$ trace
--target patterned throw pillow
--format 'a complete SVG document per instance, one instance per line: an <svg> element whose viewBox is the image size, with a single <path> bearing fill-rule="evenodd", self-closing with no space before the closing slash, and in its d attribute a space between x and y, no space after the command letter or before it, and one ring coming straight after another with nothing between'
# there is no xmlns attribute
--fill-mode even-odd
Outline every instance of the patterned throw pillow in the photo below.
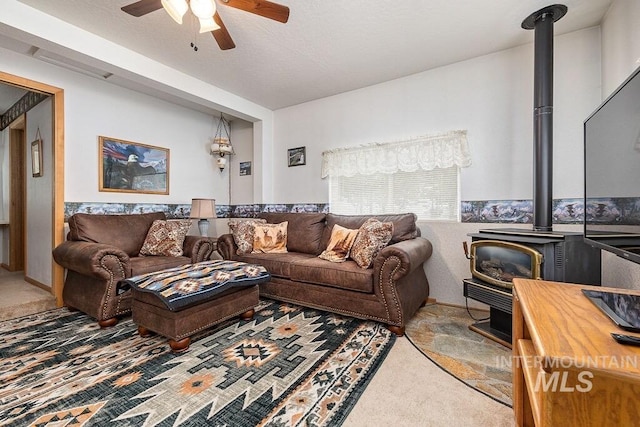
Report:
<svg viewBox="0 0 640 427"><path fill-rule="evenodd" d="M375 218L370 218L361 226L356 237L351 249L350 256L357 264L360 268L369 268L380 250L388 244L393 234L393 222L381 222Z"/></svg>
<svg viewBox="0 0 640 427"><path fill-rule="evenodd" d="M140 251L140 255L145 256L168 256L177 257L183 255L183 244L186 236L191 226L191 220L154 220L148 232L143 245Z"/></svg>
<svg viewBox="0 0 640 427"><path fill-rule="evenodd" d="M253 249L254 231L254 224L266 223L265 219L236 219L228 221L228 224L231 230L235 242L238 248L236 252L237 255L241 255L251 253Z"/></svg>
<svg viewBox="0 0 640 427"><path fill-rule="evenodd" d="M278 224L254 224L254 230L253 253L288 253L286 246L287 242L287 235L288 221L285 221Z"/></svg>
<svg viewBox="0 0 640 427"><path fill-rule="evenodd" d="M358 233L358 229L348 229L337 224L335 224L332 229L330 240L326 249L319 256L319 258L334 262L344 262L348 258L351 248Z"/></svg>

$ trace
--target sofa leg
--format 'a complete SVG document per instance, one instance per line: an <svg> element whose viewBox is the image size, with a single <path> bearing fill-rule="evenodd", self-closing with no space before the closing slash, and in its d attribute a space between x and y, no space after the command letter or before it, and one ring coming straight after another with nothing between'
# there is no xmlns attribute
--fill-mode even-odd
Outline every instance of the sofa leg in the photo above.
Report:
<svg viewBox="0 0 640 427"><path fill-rule="evenodd" d="M387 327L388 329L399 337L401 337L404 335L405 331L405 327L403 326L387 325Z"/></svg>
<svg viewBox="0 0 640 427"><path fill-rule="evenodd" d="M173 340L174 339L169 339L169 344L171 348L173 353L181 353L187 351L190 345L190 337L186 337L181 340L177 341Z"/></svg>
<svg viewBox="0 0 640 427"><path fill-rule="evenodd" d="M101 320L98 321L99 326L102 328L106 328L115 326L118 322L118 318L117 317L113 317L113 318Z"/></svg>
<svg viewBox="0 0 640 427"><path fill-rule="evenodd" d="M239 315L242 320L251 320L253 317L255 313L255 309L251 309L247 311Z"/></svg>

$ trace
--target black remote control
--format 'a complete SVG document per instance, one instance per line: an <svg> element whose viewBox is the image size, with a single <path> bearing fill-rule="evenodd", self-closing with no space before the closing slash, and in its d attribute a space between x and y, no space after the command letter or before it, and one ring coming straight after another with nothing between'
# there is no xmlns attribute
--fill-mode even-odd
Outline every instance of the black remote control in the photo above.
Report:
<svg viewBox="0 0 640 427"><path fill-rule="evenodd" d="M614 339L616 341L622 344L638 346L640 346L640 337L633 336L616 333L611 333L611 335Z"/></svg>

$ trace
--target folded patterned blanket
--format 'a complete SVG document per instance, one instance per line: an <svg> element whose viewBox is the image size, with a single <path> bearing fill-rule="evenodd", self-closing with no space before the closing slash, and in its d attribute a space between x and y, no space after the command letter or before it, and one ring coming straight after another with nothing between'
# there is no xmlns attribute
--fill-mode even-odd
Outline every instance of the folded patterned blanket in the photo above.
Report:
<svg viewBox="0 0 640 427"><path fill-rule="evenodd" d="M270 275L264 267L237 261L219 260L213 260L163 270L132 277L122 281L118 284L123 287L130 286L138 291L151 293L164 303L170 311L178 311L199 302L203 302L228 289L241 286L251 286L270 281Z"/></svg>

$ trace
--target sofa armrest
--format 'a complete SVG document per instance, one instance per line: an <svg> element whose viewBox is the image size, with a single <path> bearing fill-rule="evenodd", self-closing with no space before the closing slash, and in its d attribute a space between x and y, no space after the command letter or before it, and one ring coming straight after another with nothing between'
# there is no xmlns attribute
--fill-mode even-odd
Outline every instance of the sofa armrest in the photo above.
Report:
<svg viewBox="0 0 640 427"><path fill-rule="evenodd" d="M130 274L129 257L125 252L113 246L105 244L77 241L65 241L53 250L53 259L60 265L65 268L87 276L108 280L116 281L126 278Z"/></svg>
<svg viewBox="0 0 640 427"><path fill-rule="evenodd" d="M374 261L374 270L377 276L386 274L389 275L391 280L396 281L407 275L417 268L422 267L423 263L429 259L433 250L431 242L425 238L421 237L417 237L412 239L406 240L387 246L381 250Z"/></svg>
<svg viewBox="0 0 640 427"><path fill-rule="evenodd" d="M236 245L232 234L225 234L220 236L219 237L217 243L217 249L223 259L228 260L234 260L236 257L237 245Z"/></svg>
<svg viewBox="0 0 640 427"><path fill-rule="evenodd" d="M192 263L202 262L208 260L215 249L215 240L207 237L188 235L185 238L183 246L183 255L187 257L191 258Z"/></svg>

